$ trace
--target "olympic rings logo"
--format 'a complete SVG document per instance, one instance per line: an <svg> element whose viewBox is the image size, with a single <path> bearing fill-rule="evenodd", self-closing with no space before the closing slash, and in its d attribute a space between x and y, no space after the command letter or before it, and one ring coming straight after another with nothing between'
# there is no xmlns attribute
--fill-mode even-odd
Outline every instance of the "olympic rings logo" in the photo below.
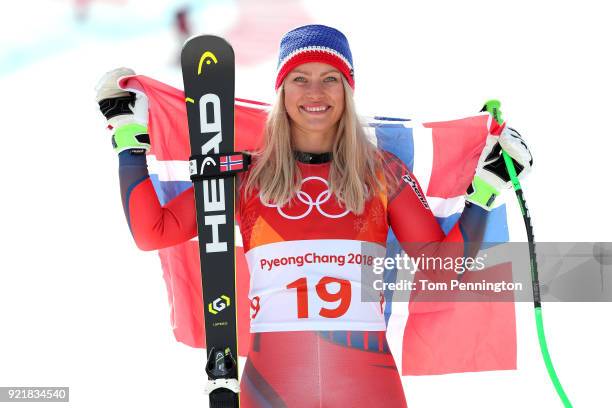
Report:
<svg viewBox="0 0 612 408"><path fill-rule="evenodd" d="M351 211L347 210L339 214L330 214L321 208L321 205L329 201L332 195L330 191L327 181L323 178L315 176L311 176L302 180L301 185L312 180L322 182L325 186L325 190L318 194L315 200L310 195L300 189L297 193L297 199L304 204L308 205L308 209L303 214L297 215L290 215L285 213L282 208L277 205L266 203L263 200L260 195L260 200L264 206L271 208L276 208L278 213L284 218L294 220L302 219L309 215L315 207L319 213L325 217L334 219L343 217Z"/></svg>

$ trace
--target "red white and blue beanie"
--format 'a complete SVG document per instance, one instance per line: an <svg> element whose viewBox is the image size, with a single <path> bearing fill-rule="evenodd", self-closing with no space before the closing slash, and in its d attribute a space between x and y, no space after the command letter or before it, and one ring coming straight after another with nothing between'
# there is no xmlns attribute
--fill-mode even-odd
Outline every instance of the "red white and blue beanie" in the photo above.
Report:
<svg viewBox="0 0 612 408"><path fill-rule="evenodd" d="M350 86L354 89L354 77L352 57L347 38L339 30L323 25L306 25L294 29L285 34L281 40L275 87L277 91L289 72L299 65L310 62L319 62L328 64L336 68L343 74Z"/></svg>

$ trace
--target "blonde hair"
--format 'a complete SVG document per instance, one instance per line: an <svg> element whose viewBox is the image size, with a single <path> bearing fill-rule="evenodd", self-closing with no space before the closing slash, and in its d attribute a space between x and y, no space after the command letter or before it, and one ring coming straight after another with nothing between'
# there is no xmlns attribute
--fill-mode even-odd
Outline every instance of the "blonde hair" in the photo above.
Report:
<svg viewBox="0 0 612 408"><path fill-rule="evenodd" d="M353 96L353 91L346 80L342 78L345 94L345 108L339 122L332 149L332 159L329 175L330 192L334 194L339 204L357 215L364 211L366 201L383 188L380 176L383 165L380 152L367 138L357 116ZM264 144L262 150L254 153L255 159L246 182L244 192L246 196L257 187L264 202L284 205L292 199L300 189L302 178L292 150L290 121L284 106L284 85L278 88L276 99L268 116L264 134Z"/></svg>

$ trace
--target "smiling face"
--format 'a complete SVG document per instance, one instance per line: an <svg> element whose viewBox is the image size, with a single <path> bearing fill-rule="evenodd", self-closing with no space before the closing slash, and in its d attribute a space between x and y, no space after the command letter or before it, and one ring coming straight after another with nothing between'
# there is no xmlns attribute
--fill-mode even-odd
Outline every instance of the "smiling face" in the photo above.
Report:
<svg viewBox="0 0 612 408"><path fill-rule="evenodd" d="M290 119L294 142L303 142L295 144L297 148L301 149L300 144L304 145L304 141L310 138L316 140L320 144L320 148L309 147L309 151L318 150L328 151L331 147L339 121L343 114L345 106L344 97L344 86L342 82L342 74L335 68L327 64L316 62L301 64L290 72L284 80L284 104ZM312 146L312 142L305 145Z"/></svg>

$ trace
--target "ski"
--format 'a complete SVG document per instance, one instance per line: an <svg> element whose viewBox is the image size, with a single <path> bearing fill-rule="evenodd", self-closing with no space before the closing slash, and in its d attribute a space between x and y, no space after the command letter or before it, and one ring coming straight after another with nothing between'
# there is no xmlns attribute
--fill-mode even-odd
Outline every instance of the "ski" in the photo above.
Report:
<svg viewBox="0 0 612 408"><path fill-rule="evenodd" d="M186 102L191 152L190 163L190 175L194 184L204 311L204 320L207 354L206 371L208 378L205 392L209 395L210 408L239 407L239 396L236 304L234 228L235 204L235 174L246 169L248 158L241 153L234 152L234 98L235 64L234 52L230 44L220 37L205 35L192 38L185 43L181 55L181 62Z"/></svg>

